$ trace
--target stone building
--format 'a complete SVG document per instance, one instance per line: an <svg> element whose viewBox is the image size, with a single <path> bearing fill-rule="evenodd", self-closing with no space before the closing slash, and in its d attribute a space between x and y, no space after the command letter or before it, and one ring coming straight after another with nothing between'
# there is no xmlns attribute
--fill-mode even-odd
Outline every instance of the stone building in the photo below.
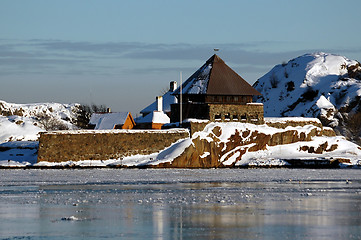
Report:
<svg viewBox="0 0 361 240"><path fill-rule="evenodd" d="M257 103L253 103L253 96L262 95L228 66L225 63L220 57L215 54L207 60L205 64L192 75L176 90L172 93L178 98L178 103L171 105L171 122L178 122L182 119L194 118L197 119L207 119L211 121L236 121L253 123L258 124L263 124L263 104ZM179 113L182 108L182 114Z"/></svg>

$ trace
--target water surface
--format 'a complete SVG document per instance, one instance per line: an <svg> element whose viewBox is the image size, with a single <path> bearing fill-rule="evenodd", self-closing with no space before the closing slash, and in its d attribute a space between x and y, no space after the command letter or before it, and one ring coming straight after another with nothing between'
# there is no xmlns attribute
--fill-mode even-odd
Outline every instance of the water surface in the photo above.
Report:
<svg viewBox="0 0 361 240"><path fill-rule="evenodd" d="M75 170L0 170L0 239L361 239L361 183L360 170L342 169L313 170L309 169L204 169L190 170L150 169L97 169Z"/></svg>

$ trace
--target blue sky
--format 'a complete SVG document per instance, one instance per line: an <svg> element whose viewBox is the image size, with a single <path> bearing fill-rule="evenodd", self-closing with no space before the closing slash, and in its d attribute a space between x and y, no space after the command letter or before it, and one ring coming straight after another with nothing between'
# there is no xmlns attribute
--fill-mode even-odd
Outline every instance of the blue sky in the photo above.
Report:
<svg viewBox="0 0 361 240"><path fill-rule="evenodd" d="M0 0L0 100L18 103L43 102L56 102L67 103L71 102L105 104L115 111L130 111L135 115L150 103L168 87L170 81L179 79L179 71L183 72L184 80L203 64L213 53L213 48L220 48L218 54L231 67L251 84L266 73L275 65L309 52L323 51L343 55L351 59L361 61L361 29L359 23L360 0L339 1L331 0L276 1L262 0L244 1L240 0L228 1L201 0L193 1L166 1L154 0L144 1L98 0Z"/></svg>

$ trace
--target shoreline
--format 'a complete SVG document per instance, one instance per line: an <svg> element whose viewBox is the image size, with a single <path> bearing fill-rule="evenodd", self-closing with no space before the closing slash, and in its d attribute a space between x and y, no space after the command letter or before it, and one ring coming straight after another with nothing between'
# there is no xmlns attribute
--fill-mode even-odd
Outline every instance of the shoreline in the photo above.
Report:
<svg viewBox="0 0 361 240"><path fill-rule="evenodd" d="M244 169L267 168L275 168L304 169L361 169L361 165L353 165L345 163L344 159L279 159L287 163L283 165L272 164L252 165L228 166L205 168L207 167L170 167L154 165L129 166L125 165L95 165L93 166L89 165L85 165L69 164L48 166L44 165L39 166L35 165L27 165L23 166L9 165L10 166L1 165L0 169L44 169L42 170L51 169L212 169L216 168L223 169Z"/></svg>

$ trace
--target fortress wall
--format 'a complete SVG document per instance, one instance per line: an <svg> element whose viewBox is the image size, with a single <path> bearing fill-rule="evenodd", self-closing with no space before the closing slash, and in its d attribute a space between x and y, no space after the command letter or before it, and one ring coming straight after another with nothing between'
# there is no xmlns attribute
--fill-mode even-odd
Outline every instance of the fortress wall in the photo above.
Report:
<svg viewBox="0 0 361 240"><path fill-rule="evenodd" d="M264 118L265 124L271 127L277 128L281 128L283 129L289 126L296 127L308 125L314 125L314 126L322 128L322 124L320 120L316 118L298 117L288 117L270 118L266 118L268 117Z"/></svg>
<svg viewBox="0 0 361 240"><path fill-rule="evenodd" d="M167 130L92 130L70 131L58 131L41 133L39 143L38 162L42 161L55 162L88 160L100 160L115 159L138 154L145 155L157 152L169 146L179 140L189 137L189 131L184 129L171 129Z"/></svg>
<svg viewBox="0 0 361 240"><path fill-rule="evenodd" d="M232 121L249 123L258 124L264 124L263 114L264 116L263 108L263 104L251 103L247 104L240 105L236 104L209 104L209 119L212 121L218 121L216 120L225 121ZM228 115L228 120L227 118Z"/></svg>

